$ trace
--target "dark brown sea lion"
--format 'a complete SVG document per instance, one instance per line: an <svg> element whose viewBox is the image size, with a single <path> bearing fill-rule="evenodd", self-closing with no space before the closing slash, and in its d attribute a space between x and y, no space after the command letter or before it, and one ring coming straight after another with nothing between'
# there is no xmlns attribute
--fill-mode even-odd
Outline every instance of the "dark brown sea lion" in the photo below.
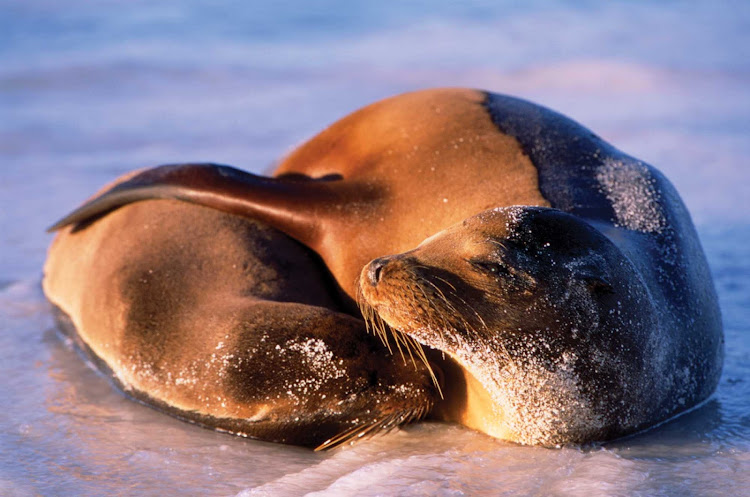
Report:
<svg viewBox="0 0 750 497"><path fill-rule="evenodd" d="M571 236L570 250L590 250L593 272L588 281L575 271L531 274L523 267L554 267L554 263L532 260L553 252L534 252L522 244L503 267L510 275L496 282L528 279L529 288L501 293L480 285L460 259L460 247L437 241L457 235L440 235L412 253L427 254L422 273L393 287L396 294L421 291L434 273L445 281L426 293L404 299L404 308L396 313L383 295L371 303L384 320L425 345L436 346L457 361L439 364L439 353L432 359L442 372L446 400L433 409L435 417L458 421L496 436L527 443L561 443L610 438L649 426L687 409L706 398L714 390L721 370L723 337L717 302L707 265L690 218L675 190L657 170L620 152L578 124L550 110L514 98L477 91L449 89L411 93L375 103L339 121L287 157L271 179L212 164L164 166L142 172L112 187L52 227L74 226L60 236L71 239L94 229L112 215L107 212L137 201L159 198L181 199L266 223L315 250L330 273L343 298L341 306L328 307L329 312L352 312L361 270L371 259L408 251L433 234L491 208L513 206L552 207L552 211L528 209L531 247L552 235L552 241ZM560 360L576 345L573 331L598 342L583 351L611 353L605 365L597 357L569 359L576 379L559 385ZM661 396L633 398L622 381L630 373L639 393L647 384L662 386ZM365 302L373 298L366 286L391 264L382 259L367 268L361 281ZM501 316L508 313L529 318L517 326L529 340L520 345ZM502 244L513 240L521 220L510 228L493 227L486 236ZM578 398L591 415L575 420L561 409ZM54 289L45 286L49 299L55 303L78 282L67 282ZM449 335L468 342L475 360L446 341ZM657 406L637 405L619 417L611 412L630 400ZM497 393L512 372L517 381L503 400ZM526 380L542 381L546 370L550 381L543 389L523 388ZM465 292L446 293L444 285L463 279ZM50 279L65 259L65 255L45 268ZM466 238L473 239L477 217L464 227ZM542 229L535 224L551 218L562 224ZM466 330L477 329L477 322L496 323L473 335ZM649 303L642 316L626 306ZM634 317L627 326L609 314ZM505 295L490 305L479 304L493 295ZM493 373L485 360L494 353L496 367ZM116 238L129 236L127 225L121 225ZM558 399L539 394L557 389ZM642 375L656 375L656 381L649 384ZM439 292L442 304L429 305ZM190 243L190 236L179 236L180 243ZM626 365L616 371L611 361ZM565 283L572 293L560 294ZM555 305L553 297L567 297ZM428 327L403 323L431 323Z"/></svg>
<svg viewBox="0 0 750 497"><path fill-rule="evenodd" d="M637 249L638 240L629 240L630 246L622 249L586 221L557 209L517 206L485 211L435 235L415 249L399 255L376 259L363 269L361 283L363 297L379 319L428 347L445 352L481 383L487 391L477 391L475 404L485 407L453 414L457 421L497 437L527 444L551 445L613 439L655 424L705 399L713 389L704 376L716 374L717 359L706 365L693 348L703 340L664 310L669 306L640 273L645 268L652 270Z"/></svg>

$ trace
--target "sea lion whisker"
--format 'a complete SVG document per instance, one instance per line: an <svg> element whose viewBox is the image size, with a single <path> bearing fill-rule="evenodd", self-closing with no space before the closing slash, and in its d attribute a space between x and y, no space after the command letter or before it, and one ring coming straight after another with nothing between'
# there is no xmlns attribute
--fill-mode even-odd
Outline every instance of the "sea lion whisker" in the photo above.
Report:
<svg viewBox="0 0 750 497"><path fill-rule="evenodd" d="M421 286L422 282L429 284L439 293L440 299L446 306L451 315L459 317L465 327L476 334L476 331L465 318L462 313L458 311L454 304L448 299L443 291L433 282L426 278L416 278L415 280L416 284ZM451 295L460 300L466 305L467 305L465 300L458 296L457 292L453 286L448 283L454 290L449 292ZM447 328L450 323L443 317ZM432 301L425 296L425 297L430 303ZM445 281L441 277L440 280ZM433 307L437 310L437 306ZM472 311L471 307L469 306Z"/></svg>
<svg viewBox="0 0 750 497"><path fill-rule="evenodd" d="M314 449L316 451L321 451L331 449L349 442L353 442L357 439L361 439L369 436L382 429L395 418L393 413L379 419L375 419L369 422L357 425L329 439Z"/></svg>
<svg viewBox="0 0 750 497"><path fill-rule="evenodd" d="M357 286L357 303L366 325L367 333L373 332L387 348L390 354L393 355L393 351L391 347L386 328L386 324L371 305L366 300L363 295L359 286ZM396 344L402 357L405 361L404 355L397 341Z"/></svg>
<svg viewBox="0 0 750 497"><path fill-rule="evenodd" d="M413 337L412 337L407 334L403 334L409 341L415 349L415 350L419 355L420 358L426 366L432 380L441 398L444 398L443 392L432 367L421 344Z"/></svg>
<svg viewBox="0 0 750 497"><path fill-rule="evenodd" d="M472 333L476 336L478 335L474 328L452 302L441 292L442 297L442 301L448 308L452 316L457 317L460 321L464 328ZM461 301L466 305L466 302L455 293L457 292L451 292L452 296ZM450 329L452 326L450 322L444 318L446 329ZM422 281L426 281L434 286L435 285L427 280ZM436 304L435 307L437 309Z"/></svg>
<svg viewBox="0 0 750 497"><path fill-rule="evenodd" d="M423 282L428 284L437 291L443 301L444 302L449 306L451 306L450 302L449 302L444 293L436 284L428 279L424 278L421 279L417 280L417 282L418 286L421 282Z"/></svg>
<svg viewBox="0 0 750 497"><path fill-rule="evenodd" d="M442 390L431 366L422 347L422 344L412 337L403 331L392 328L392 329L397 331L407 340L405 343L414 347L415 351L425 365L441 397L443 397ZM420 290L425 298L425 302L436 309L440 314L440 311L427 297L424 291L418 283L417 283L416 287ZM418 300L412 297L411 302L415 302ZM414 295L413 288L410 288L413 297ZM443 318L444 322L445 318Z"/></svg>
<svg viewBox="0 0 750 497"><path fill-rule="evenodd" d="M336 447L344 443L354 437L357 432L362 429L362 425L357 425L336 435L328 439L314 449L315 452L321 451L328 450Z"/></svg>
<svg viewBox="0 0 750 497"><path fill-rule="evenodd" d="M387 330L390 330L393 340L400 355L404 363L407 363L406 356L402 348L402 342L399 336L392 327L388 326ZM384 326L384 334L385 332L387 323L380 321Z"/></svg>
<svg viewBox="0 0 750 497"><path fill-rule="evenodd" d="M372 310L373 314L372 315L373 322L377 325L378 334L385 343L388 349L390 354L393 355L394 353L391 347L390 342L388 338L388 332L386 326L386 324L383 320L377 313L374 308ZM399 346L399 350L403 359L403 355ZM396 345L398 348L398 344L396 341Z"/></svg>
<svg viewBox="0 0 750 497"><path fill-rule="evenodd" d="M413 272L414 280L415 285L419 287L424 297L426 302L433 304L433 301L427 297L426 293L422 287L422 283L426 283L430 285L438 292L440 299L452 313L456 314L457 310L447 298L442 290L430 280L422 277ZM438 309L436 305L433 306L442 316L442 312ZM446 324L448 323L443 314L443 318Z"/></svg>
<svg viewBox="0 0 750 497"><path fill-rule="evenodd" d="M399 343L403 344L415 369L417 368L417 364L415 360L408 342L406 339L406 335L400 331L390 327L394 337L394 342L395 340L398 345ZM399 351L401 351L400 346L399 347ZM403 352L402 355L403 358Z"/></svg>
<svg viewBox="0 0 750 497"><path fill-rule="evenodd" d="M449 322L447 318L441 310L436 302L429 302L430 308L435 310L438 315L438 319L442 321L440 328L447 330L451 328L451 324Z"/></svg>
<svg viewBox="0 0 750 497"><path fill-rule="evenodd" d="M450 286L453 291L456 292L457 290L455 286L445 279L439 276L435 275L434 277L439 280L443 282L447 285Z"/></svg>
<svg viewBox="0 0 750 497"><path fill-rule="evenodd" d="M471 305L464 299L458 295L454 293L454 297L462 302L466 308L470 310L478 319L481 324L486 331L488 328L486 323L480 314L476 311L472 305ZM473 332L477 331L472 327Z"/></svg>
<svg viewBox="0 0 750 497"><path fill-rule="evenodd" d="M405 362L406 360L401 345L403 345L410 357L416 370L417 364L413 354L412 348L427 369L433 382L442 398L442 391L435 374L423 349L421 344L405 333L401 330L390 326L382 319L374 308L373 311L384 327L390 330L396 345ZM406 300L411 303L411 307L416 310L414 303L418 301L415 297L413 288L409 288L413 298ZM418 287L425 297L425 302L431 305L429 299L427 299L422 288Z"/></svg>
<svg viewBox="0 0 750 497"><path fill-rule="evenodd" d="M451 304L446 300L444 293L432 283L427 280L415 278L415 286L419 289L423 296L426 303L437 311L443 320L446 324L448 323L447 319L443 313L433 301L433 300L428 297L424 289L421 284L423 281L432 285L439 293L443 301L449 308L451 311Z"/></svg>

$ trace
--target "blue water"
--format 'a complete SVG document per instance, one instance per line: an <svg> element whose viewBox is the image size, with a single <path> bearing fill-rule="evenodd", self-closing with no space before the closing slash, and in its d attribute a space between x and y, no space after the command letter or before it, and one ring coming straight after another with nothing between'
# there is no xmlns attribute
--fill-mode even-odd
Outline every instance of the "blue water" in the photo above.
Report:
<svg viewBox="0 0 750 497"><path fill-rule="evenodd" d="M363 3L331 0L316 2L166 1L0 0L0 379L0 495L164 495L299 495L318 492L322 495L747 495L750 481L750 230L747 158L750 154L750 2L685 2L475 2L421 1ZM554 108L585 124L618 147L659 167L675 184L692 212L714 275L724 318L727 348L724 373L716 395L700 409L648 433L599 448L551 450L513 446L456 426L424 423L335 453L315 454L297 448L243 440L187 425L126 399L90 368L57 333L38 284L49 238L43 229L113 177L137 167L189 160L223 162L261 173L296 145L336 119L369 102L403 91L436 86L469 86L518 95Z"/></svg>

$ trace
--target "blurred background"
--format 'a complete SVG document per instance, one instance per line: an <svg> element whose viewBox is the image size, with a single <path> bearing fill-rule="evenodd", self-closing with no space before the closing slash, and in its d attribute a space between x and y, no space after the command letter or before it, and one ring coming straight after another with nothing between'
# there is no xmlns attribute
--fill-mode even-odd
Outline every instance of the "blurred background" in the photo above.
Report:
<svg viewBox="0 0 750 497"><path fill-rule="evenodd" d="M188 495L300 495L310 491L348 495L416 494L633 495L738 495L750 485L750 290L748 286L750 120L750 1L448 1L356 2L340 0L304 1L0 0L0 355L0 409L0 495L158 494L165 489ZM721 299L728 344L724 378L714 399L693 413L646 434L603 447L551 451L504 444L454 426L425 424L333 454L312 454L304 450L237 439L186 425L123 398L78 358L73 349L56 335L39 283L49 237L43 229L107 182L130 169L172 162L213 161L263 173L291 149L337 119L370 102L401 92L440 86L475 87L527 98L570 116L626 152L659 167L681 192L702 237Z"/></svg>

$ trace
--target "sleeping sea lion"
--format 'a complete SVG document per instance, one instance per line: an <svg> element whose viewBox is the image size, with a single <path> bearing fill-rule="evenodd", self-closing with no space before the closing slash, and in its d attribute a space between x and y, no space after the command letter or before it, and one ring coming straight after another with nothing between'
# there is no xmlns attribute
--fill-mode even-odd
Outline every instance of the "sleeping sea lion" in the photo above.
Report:
<svg viewBox="0 0 750 497"><path fill-rule="evenodd" d="M360 283L367 314L430 348L445 352L484 386L468 402L480 407L446 412L442 416L503 439L528 444L554 445L613 439L653 425L702 401L712 392L721 354L714 337L696 333L668 311L671 305L650 276L659 266L644 256L647 238L639 240L610 227L611 238L579 217L557 209L516 206L485 211L431 237L410 252L374 260L363 269ZM695 347L714 346L713 358L696 352Z"/></svg>
<svg viewBox="0 0 750 497"><path fill-rule="evenodd" d="M178 199L259 221L290 236L316 252L332 277L334 306L325 309L362 318L353 305L361 286L367 318L373 308L383 321L400 330L393 335L416 350L413 339L425 346L446 398L431 409L434 417L461 422L496 436L525 443L551 444L611 438L650 426L693 406L714 391L721 370L723 343L720 314L707 265L689 215L673 187L656 169L622 153L580 125L548 109L515 98L473 90L448 89L410 93L375 103L341 120L292 153L269 178L214 164L170 165L142 171L104 191L52 227L57 229L70 225L58 238L72 239L107 222L111 211L135 202L159 198ZM513 276L494 280L504 291L479 282L451 250L463 234L474 240L472 227L510 214L493 208L525 205L524 215L504 229L495 226L483 236L505 245L516 243L515 232L528 221L531 238L509 252L514 255L500 267ZM591 279L537 258L556 252L535 252L530 247L564 238L565 228L574 242L559 255L573 267L580 251L590 253ZM376 298L368 285L394 263L379 257L408 252L396 266L413 276L396 286L384 283ZM630 374L655 374L663 396L633 398L622 379ZM627 368L603 367L600 358L568 355L576 347L574 332L600 342L580 349L627 364ZM75 312L61 303L76 281L44 286L49 298L74 319ZM60 271L68 253L86 247L72 241L55 263L47 262L45 282ZM529 317L515 329L529 340L519 341L498 313ZM574 420L560 409L576 400L590 416ZM425 280L434 283L433 274L467 293L445 292L444 282L425 292ZM400 311L394 311L388 295L389 287L397 295L409 295ZM659 404L649 408L638 404L621 416L613 414L614 408L628 402ZM529 287L516 294L503 284L528 277ZM487 252L489 271L504 256ZM504 396L499 393L512 373L517 380ZM638 393L649 384L642 376L632 380ZM527 271L526 267L558 268L546 278L544 271ZM427 238L471 218L463 228ZM650 303L641 316L626 307ZM562 380L563 358L574 373ZM424 266L417 276L404 261ZM473 334L478 322L495 323ZM525 381L551 381L538 389ZM569 295L551 282L568 283ZM562 224L539 228L549 218ZM116 237L130 236L123 223ZM96 341L101 333L95 329L86 335ZM426 373L419 371L413 382L419 385ZM430 393L420 405L433 405ZM409 252L426 239L424 248Z"/></svg>

